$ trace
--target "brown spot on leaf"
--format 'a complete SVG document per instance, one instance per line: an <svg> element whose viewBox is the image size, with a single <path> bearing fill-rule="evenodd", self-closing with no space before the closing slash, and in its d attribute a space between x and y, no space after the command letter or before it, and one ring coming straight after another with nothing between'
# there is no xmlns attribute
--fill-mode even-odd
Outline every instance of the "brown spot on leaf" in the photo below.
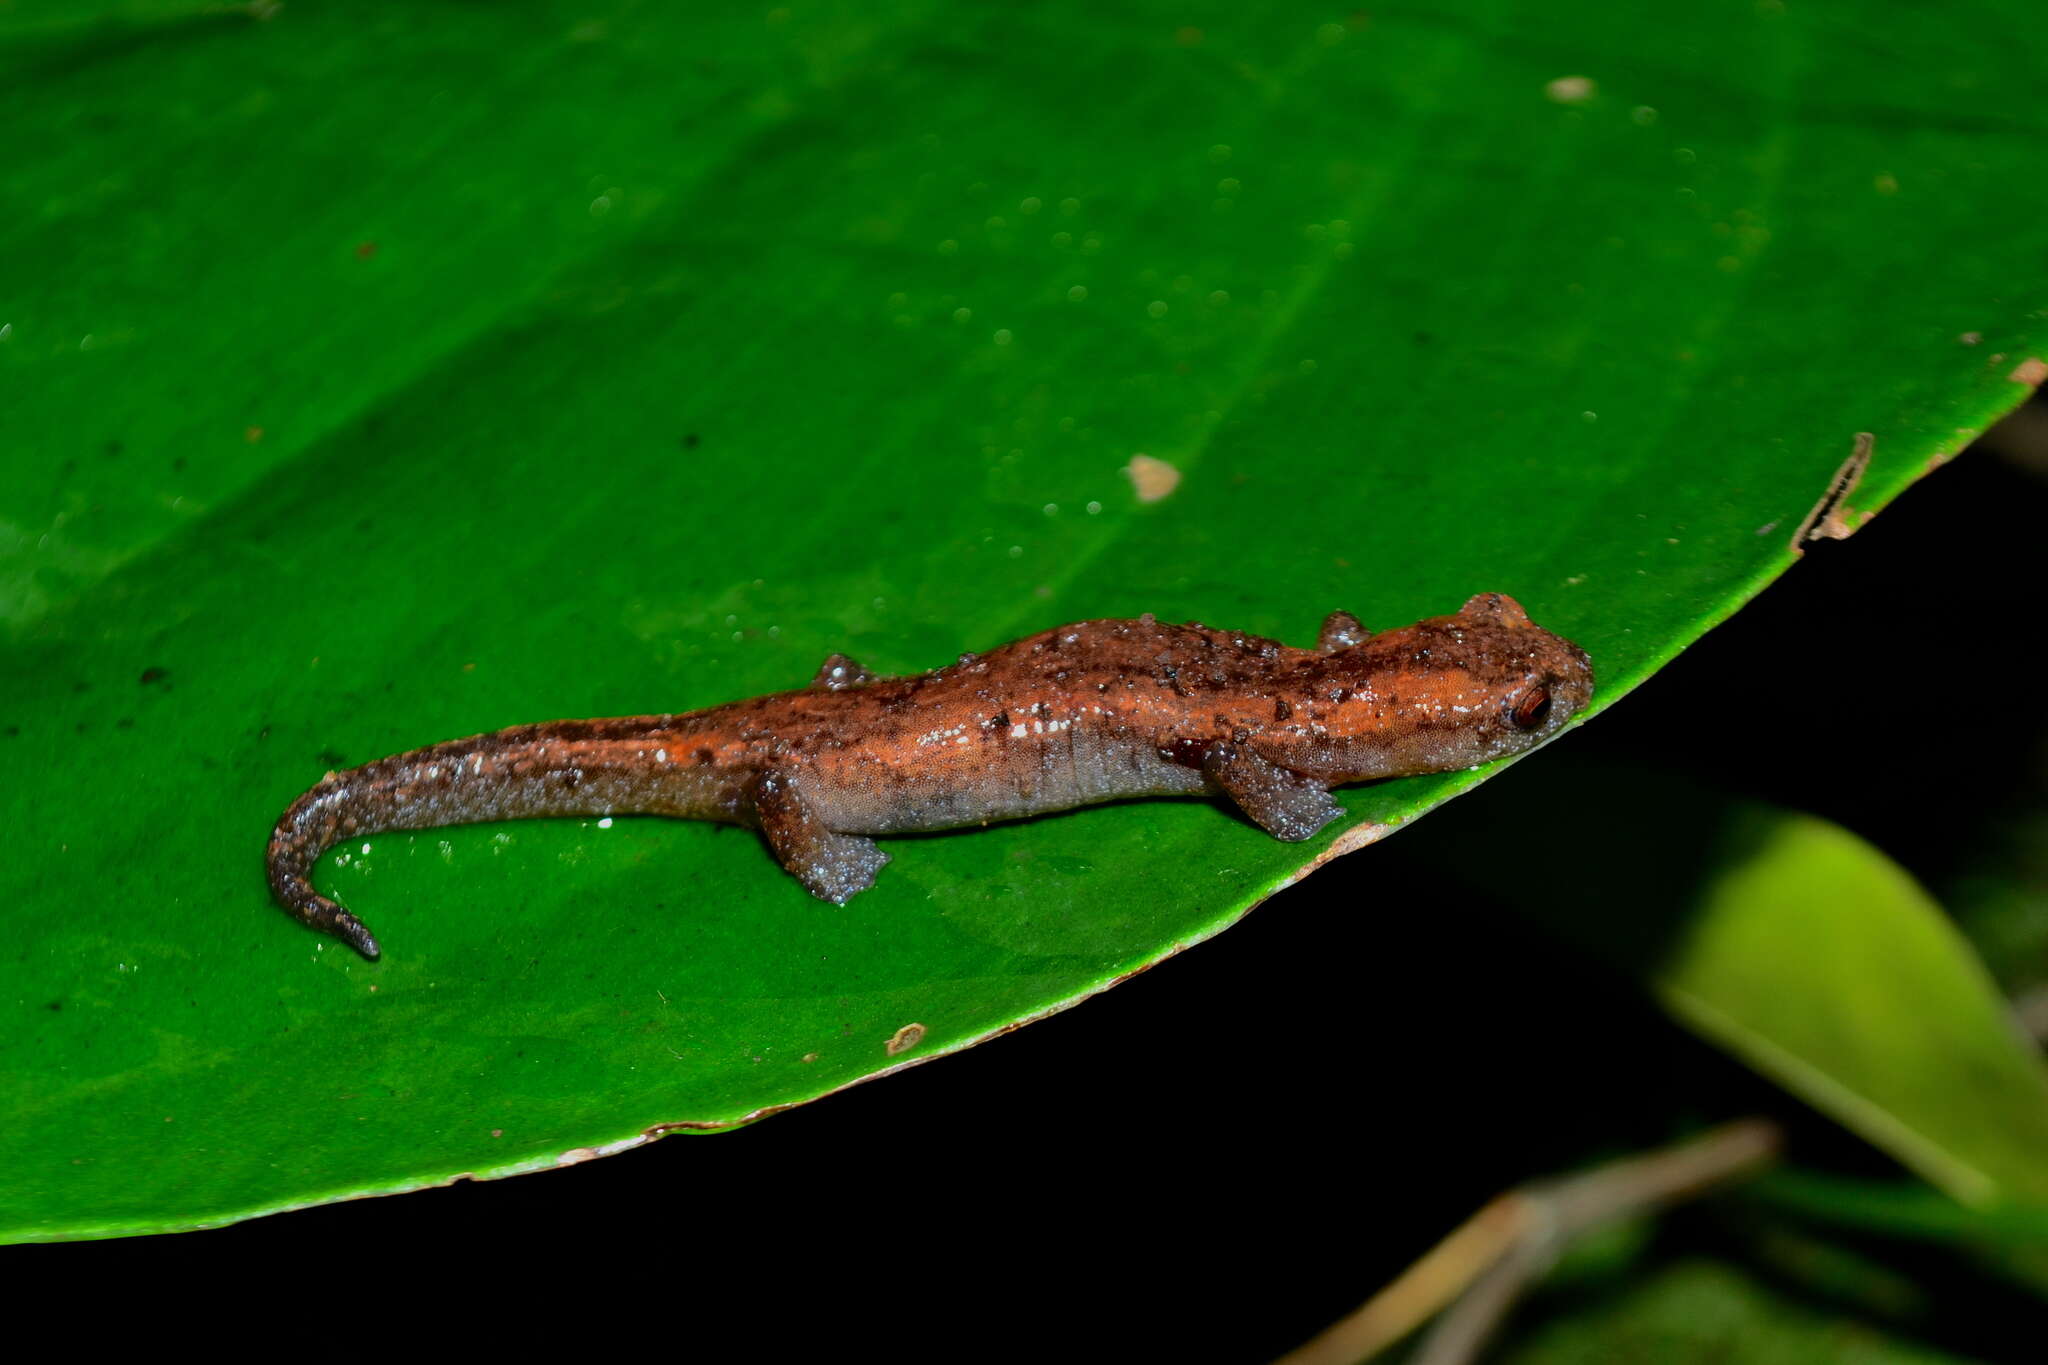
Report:
<svg viewBox="0 0 2048 1365"><path fill-rule="evenodd" d="M1874 447L1873 433L1856 433L1852 451L1830 480L1822 496L1803 520L1791 540L1789 548L1796 554L1803 553L1806 544L1822 539L1846 539L1867 519L1869 514L1859 514L1847 506L1846 499L1853 494L1869 464Z"/></svg>
<svg viewBox="0 0 2048 1365"><path fill-rule="evenodd" d="M927 1031L923 1024L914 1022L901 1027L885 1044L885 1053L890 1056L897 1056L915 1047L922 1042Z"/></svg>
<svg viewBox="0 0 2048 1365"><path fill-rule="evenodd" d="M2022 384L2032 387L2038 387L2048 380L2048 363L2039 358L2029 357L2023 361L2009 373L2008 378L2011 382Z"/></svg>
<svg viewBox="0 0 2048 1365"><path fill-rule="evenodd" d="M1125 469L1132 482L1138 500L1143 503L1152 503L1162 500L1174 491L1181 479L1181 473L1174 465L1139 452L1134 455Z"/></svg>

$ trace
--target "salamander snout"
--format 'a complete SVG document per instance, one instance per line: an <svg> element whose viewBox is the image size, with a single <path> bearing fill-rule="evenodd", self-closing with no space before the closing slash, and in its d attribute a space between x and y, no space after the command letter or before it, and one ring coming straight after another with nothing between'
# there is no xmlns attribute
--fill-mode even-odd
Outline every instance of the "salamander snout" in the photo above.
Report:
<svg viewBox="0 0 2048 1365"><path fill-rule="evenodd" d="M1513 662L1502 679L1502 718L1497 741L1505 753L1539 742L1561 728L1590 703L1595 679L1588 656L1570 641L1529 623L1509 628L1503 651Z"/></svg>

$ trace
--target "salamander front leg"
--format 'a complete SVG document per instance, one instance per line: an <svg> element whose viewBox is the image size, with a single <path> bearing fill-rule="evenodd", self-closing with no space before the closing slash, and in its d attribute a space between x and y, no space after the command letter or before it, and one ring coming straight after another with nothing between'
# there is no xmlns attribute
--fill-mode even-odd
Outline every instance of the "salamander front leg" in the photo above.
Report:
<svg viewBox="0 0 2048 1365"><path fill-rule="evenodd" d="M814 895L838 905L873 885L876 872L891 859L869 838L832 831L821 822L791 773L770 770L755 780L752 794L758 824L776 860Z"/></svg>
<svg viewBox="0 0 2048 1365"><path fill-rule="evenodd" d="M1202 770L1211 783L1230 797L1249 818L1276 838L1286 841L1307 840L1343 812L1322 783L1264 759L1244 745L1219 742L1210 745L1203 757Z"/></svg>

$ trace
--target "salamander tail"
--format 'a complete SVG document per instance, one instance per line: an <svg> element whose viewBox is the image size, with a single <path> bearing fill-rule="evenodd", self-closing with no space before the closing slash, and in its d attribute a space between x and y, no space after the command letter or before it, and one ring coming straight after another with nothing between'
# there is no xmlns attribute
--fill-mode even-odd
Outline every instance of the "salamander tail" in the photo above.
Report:
<svg viewBox="0 0 2048 1365"><path fill-rule="evenodd" d="M269 882L278 900L302 923L343 940L369 960L378 960L381 950L375 938L361 921L336 902L317 893L311 882L311 868L323 853L342 836L347 793L330 779L305 794L283 814L271 837L266 858Z"/></svg>

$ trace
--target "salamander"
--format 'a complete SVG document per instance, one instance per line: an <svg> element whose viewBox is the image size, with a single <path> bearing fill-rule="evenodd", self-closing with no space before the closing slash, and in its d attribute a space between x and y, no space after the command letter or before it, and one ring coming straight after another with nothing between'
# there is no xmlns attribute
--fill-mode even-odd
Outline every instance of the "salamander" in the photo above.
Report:
<svg viewBox="0 0 2048 1365"><path fill-rule="evenodd" d="M1372 635L1347 611L1329 614L1313 650L1196 623L1164 624L1150 615L1062 625L915 676L876 677L842 654L828 657L809 686L681 714L546 722L440 743L327 775L282 813L267 848L268 879L277 899L303 922L377 959L380 945L359 919L312 887L311 868L332 844L378 832L525 817L654 814L756 827L776 860L815 896L839 905L870 886L888 857L872 836L967 827L1122 798L1221 795L1274 838L1305 841L1343 813L1329 792L1333 785L1476 766L1532 747L1555 733L1590 701L1594 674L1583 650L1534 624L1512 597L1483 592L1455 613Z"/></svg>

